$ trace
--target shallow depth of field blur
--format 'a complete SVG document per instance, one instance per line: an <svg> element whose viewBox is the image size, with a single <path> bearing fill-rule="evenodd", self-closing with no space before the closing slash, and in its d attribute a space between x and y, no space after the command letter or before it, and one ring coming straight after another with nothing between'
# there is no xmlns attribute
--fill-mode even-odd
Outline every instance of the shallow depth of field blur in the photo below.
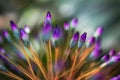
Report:
<svg viewBox="0 0 120 80"><path fill-rule="evenodd" d="M0 29L6 28L4 29L10 29L10 26L9 21L11 20L15 21L18 25L20 27L24 27L22 26L27 25L31 27L31 29L38 27L40 27L41 23L42 21L43 23L43 18L44 18L47 11L50 11L52 15L53 21L55 23L61 24L61 27L63 27L62 25L65 20L70 21L72 18L77 17L79 20L79 24L77 27L77 31L78 29L81 33L85 31L90 35L92 35L96 28L100 26L102 26L104 27L104 31L102 39L102 45L103 49L107 50L113 48L115 48L117 51L120 50L120 0L0 0Z"/></svg>
<svg viewBox="0 0 120 80"><path fill-rule="evenodd" d="M93 35L96 29L96 28L101 26L104 28L104 32L102 38L102 48L104 52L104 53L108 53L110 49L115 49L116 51L120 51L120 0L0 0L0 31L3 29L7 29L8 31L12 30L10 28L10 20L12 20L17 24L19 28L24 27L24 25L28 25L30 27L32 35L36 34L35 32L42 27L44 19L45 16L48 11L50 11L52 15L53 24L59 24L61 28L62 26L63 28L63 23L66 21L70 21L74 18L78 18L79 22L76 28L77 31L80 31L80 34L84 32L87 32L89 37L90 36Z"/></svg>

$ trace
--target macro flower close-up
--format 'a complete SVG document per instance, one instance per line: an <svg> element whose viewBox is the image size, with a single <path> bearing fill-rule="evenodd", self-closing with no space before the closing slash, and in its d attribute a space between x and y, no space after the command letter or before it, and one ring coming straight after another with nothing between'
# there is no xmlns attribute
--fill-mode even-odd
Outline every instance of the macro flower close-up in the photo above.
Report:
<svg viewBox="0 0 120 80"><path fill-rule="evenodd" d="M88 17L88 15L83 15L82 12L77 12L76 10L70 11L69 8L74 10L74 7L69 4L65 5L64 4L66 3L60 2L44 0L46 1L39 1L39 0L35 2L31 0L32 4L29 8L27 7L22 13L16 13L17 10L21 12L25 5L29 5L29 2L25 1L22 0L20 4L18 5L13 5L18 7L19 5L19 10L14 8L13 8L13 12L9 13L9 11L4 15L5 12L4 10L1 10L0 16L0 80L120 80L120 51L119 40L117 40L117 36L118 38L120 33L117 34L117 29L115 28L116 31L114 32L115 36L107 30L107 24L104 23L104 21L100 20L95 21L94 17L92 16L93 18ZM7 7L4 7L4 0L3 2L1 1L3 5L0 4L0 8L2 6L0 9L5 9ZM85 4L82 6L86 5L85 3L89 4L89 5L94 3L89 3L85 2L81 0L80 4L81 3ZM38 4L40 4L42 8L38 9ZM75 0L74 6L78 2L80 1ZM49 5L45 7L46 3L51 3ZM16 0L14 3L9 3L10 5L16 3L17 4ZM60 7L61 8L58 8L58 2ZM57 12L57 7L60 11ZM7 15L8 19L4 17ZM89 7L88 9L84 8L89 11ZM74 14L76 13L74 12L78 13L80 14ZM90 18L92 20L89 22ZM110 35L108 36L106 38L106 35ZM116 41L113 40L114 37ZM4 12L2 15L1 12ZM94 4L98 4L97 2ZM80 10L84 12L82 9ZM40 12L41 10L41 14L39 14ZM67 13L66 11L68 11L68 15ZM86 27L86 25L88 26L90 27ZM113 31L115 30L111 30L111 32ZM65 0L68 2L70 1ZM98 3L102 3L102 0L101 2ZM56 8L54 7L57 6ZM51 9L48 8L50 7ZM83 17L84 19L81 18ZM101 22L99 23L96 22Z"/></svg>

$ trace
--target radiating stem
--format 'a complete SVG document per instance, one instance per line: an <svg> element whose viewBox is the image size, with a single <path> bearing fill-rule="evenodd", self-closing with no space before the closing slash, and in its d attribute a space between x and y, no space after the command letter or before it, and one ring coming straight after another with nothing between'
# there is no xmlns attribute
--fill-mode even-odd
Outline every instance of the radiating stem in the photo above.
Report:
<svg viewBox="0 0 120 80"><path fill-rule="evenodd" d="M4 74L5 75L13 78L19 80L25 80L21 78L14 74L10 72L9 71L5 72L0 71L0 73Z"/></svg>
<svg viewBox="0 0 120 80"><path fill-rule="evenodd" d="M101 68L104 68L102 67L98 67L100 68L97 68L93 70L83 74L83 75L78 77L76 80L80 80L85 77L96 73L100 71Z"/></svg>
<svg viewBox="0 0 120 80"><path fill-rule="evenodd" d="M49 56L50 54L49 58L50 56L49 60L50 58L49 62L50 61L49 63L50 73L53 80L53 70L52 66L53 68L52 63L52 57L51 48L51 44L49 40Z"/></svg>
<svg viewBox="0 0 120 80"><path fill-rule="evenodd" d="M69 76L69 79L67 80L71 79L72 75L73 69L75 66L76 61L79 53L78 49L75 54L75 58L73 59L73 63L71 69Z"/></svg>
<svg viewBox="0 0 120 80"><path fill-rule="evenodd" d="M66 53L65 52L66 55L64 59L63 58L63 62L62 65L60 69L56 75L57 78L58 76L62 70L68 57L70 53L71 49L72 48L68 49Z"/></svg>
<svg viewBox="0 0 120 80"><path fill-rule="evenodd" d="M45 79L48 80L46 71L45 70L43 66L41 61L39 59L37 55L30 46L29 49L36 63L40 69Z"/></svg>
<svg viewBox="0 0 120 80"><path fill-rule="evenodd" d="M35 75L30 62L29 57L26 52L24 48L23 47L24 52L25 53L23 53L29 66L30 68L30 70L34 78L35 78Z"/></svg>

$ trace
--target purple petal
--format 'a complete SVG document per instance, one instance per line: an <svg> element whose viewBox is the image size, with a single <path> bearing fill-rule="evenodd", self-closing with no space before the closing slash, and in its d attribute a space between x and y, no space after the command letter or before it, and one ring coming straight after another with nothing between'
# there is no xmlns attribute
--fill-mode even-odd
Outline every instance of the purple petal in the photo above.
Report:
<svg viewBox="0 0 120 80"><path fill-rule="evenodd" d="M42 32L43 34L47 34L51 32L52 26L52 25L48 23L43 27Z"/></svg>
<svg viewBox="0 0 120 80"><path fill-rule="evenodd" d="M109 60L110 56L107 54L105 55L101 58L102 63L103 62L107 62Z"/></svg>
<svg viewBox="0 0 120 80"><path fill-rule="evenodd" d="M90 37L87 43L87 47L89 47L93 46L93 45L95 42L95 37L91 36L93 37Z"/></svg>
<svg viewBox="0 0 120 80"><path fill-rule="evenodd" d="M68 22L66 22L68 21L64 22L64 29L66 30L70 29L68 28L70 27Z"/></svg>
<svg viewBox="0 0 120 80"><path fill-rule="evenodd" d="M29 34L30 33L30 29L26 24L24 27L24 31Z"/></svg>
<svg viewBox="0 0 120 80"><path fill-rule="evenodd" d="M115 55L116 53L116 52L113 48L112 51L111 49L109 53L110 57L111 57Z"/></svg>
<svg viewBox="0 0 120 80"><path fill-rule="evenodd" d="M51 16L50 12L47 12L46 16L44 20L44 26L49 23L51 23Z"/></svg>
<svg viewBox="0 0 120 80"><path fill-rule="evenodd" d="M100 50L101 48L101 39L98 39L95 44L95 48L96 50Z"/></svg>
<svg viewBox="0 0 120 80"><path fill-rule="evenodd" d="M91 54L90 53L90 58L94 60L98 58L99 56L100 58L101 50L93 50Z"/></svg>
<svg viewBox="0 0 120 80"><path fill-rule="evenodd" d="M61 29L57 26L54 28L53 27L52 34L53 38L56 40L60 38L62 33Z"/></svg>
<svg viewBox="0 0 120 80"><path fill-rule="evenodd" d="M74 18L71 22L71 27L76 27L78 23L78 19L76 18Z"/></svg>
<svg viewBox="0 0 120 80"><path fill-rule="evenodd" d="M5 38L9 38L10 35L9 35L8 31L4 30L3 31L3 35Z"/></svg>
<svg viewBox="0 0 120 80"><path fill-rule="evenodd" d="M86 40L87 34L85 31L80 37L80 41L83 42L87 41Z"/></svg>
<svg viewBox="0 0 120 80"><path fill-rule="evenodd" d="M94 35L96 37L100 37L102 35L103 31L103 27L98 27Z"/></svg>
<svg viewBox="0 0 120 80"><path fill-rule="evenodd" d="M47 12L46 19L49 21L51 21L51 13L49 12Z"/></svg>
<svg viewBox="0 0 120 80"><path fill-rule="evenodd" d="M119 62L120 60L120 56L114 56L111 58L111 62Z"/></svg>
<svg viewBox="0 0 120 80"><path fill-rule="evenodd" d="M3 53L4 55L5 51L3 48L2 48L0 48L0 53Z"/></svg>
<svg viewBox="0 0 120 80"><path fill-rule="evenodd" d="M12 21L10 21L11 29L14 31L18 30L18 28L16 24Z"/></svg>
<svg viewBox="0 0 120 80"><path fill-rule="evenodd" d="M77 32L73 34L72 39L74 41L78 41L79 37L79 32Z"/></svg>
<svg viewBox="0 0 120 80"><path fill-rule="evenodd" d="M23 30L25 29L20 28L20 38L23 40L28 40L28 34Z"/></svg>
<svg viewBox="0 0 120 80"><path fill-rule="evenodd" d="M116 76L109 80L120 80L120 75Z"/></svg>

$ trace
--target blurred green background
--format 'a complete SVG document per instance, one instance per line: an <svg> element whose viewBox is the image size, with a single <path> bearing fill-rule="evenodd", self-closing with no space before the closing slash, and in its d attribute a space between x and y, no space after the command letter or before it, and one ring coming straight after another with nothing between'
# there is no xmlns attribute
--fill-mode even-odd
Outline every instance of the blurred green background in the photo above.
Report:
<svg viewBox="0 0 120 80"><path fill-rule="evenodd" d="M24 27L22 26L27 25L31 27L31 29L38 26L42 23L47 11L50 11L52 14L53 22L60 24L64 24L62 23L67 20L69 21L73 18L76 17L79 19L79 23L77 27L77 30L81 31L81 33L85 31L89 34L89 36L93 34L95 30L98 26L103 26L105 30L104 30L102 46L104 49L115 48L116 50L120 50L120 0L0 0L0 29L1 29L5 28L10 29L9 25L9 21L11 20L15 21L18 25L20 27ZM62 25L60 26L63 27Z"/></svg>

